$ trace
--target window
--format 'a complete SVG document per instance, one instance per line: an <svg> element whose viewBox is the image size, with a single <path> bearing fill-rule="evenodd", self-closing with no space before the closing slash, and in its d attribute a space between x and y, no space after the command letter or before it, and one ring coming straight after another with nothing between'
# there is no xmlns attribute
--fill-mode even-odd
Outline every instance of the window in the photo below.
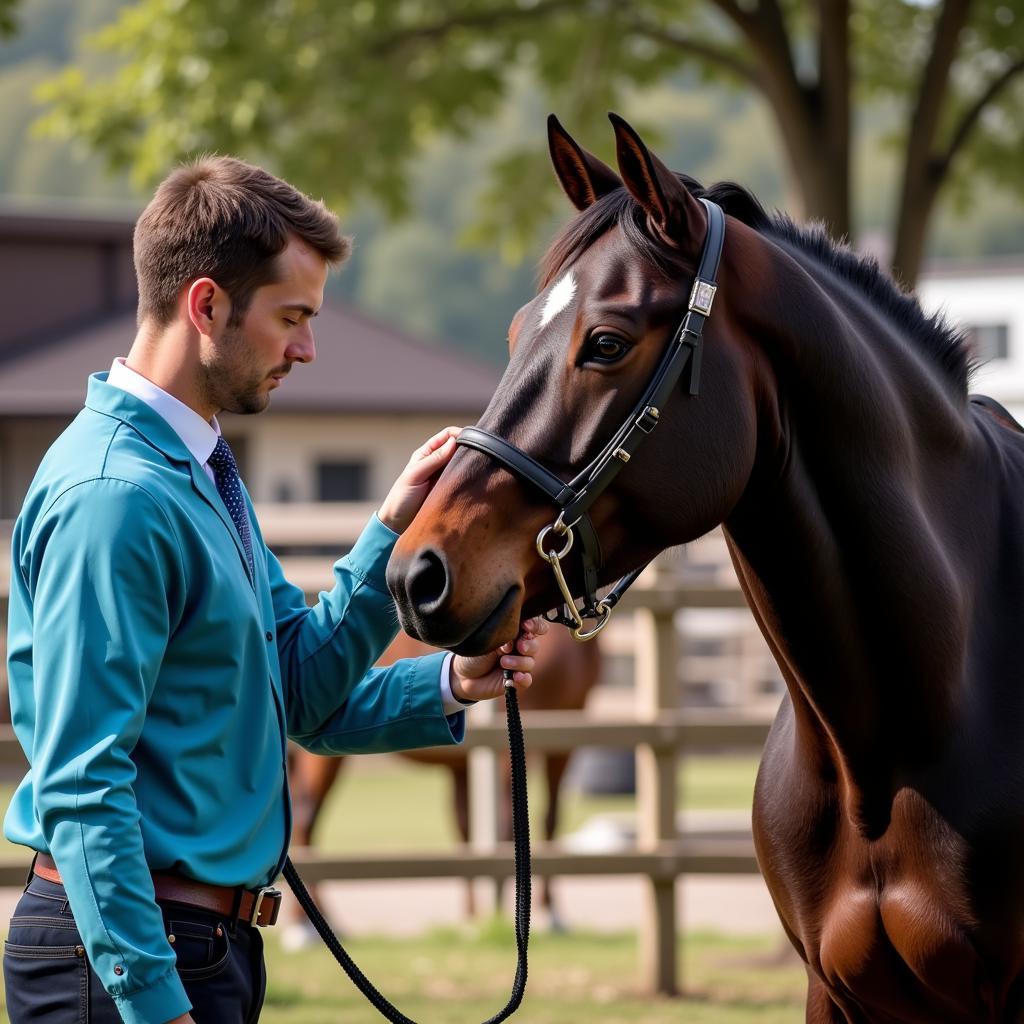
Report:
<svg viewBox="0 0 1024 1024"><path fill-rule="evenodd" d="M317 501L368 501L368 464L362 461L336 461L317 463Z"/></svg>
<svg viewBox="0 0 1024 1024"><path fill-rule="evenodd" d="M970 325L967 329L967 342L975 358L980 361L985 362L1001 359L1007 359L1009 354L1009 334L1008 325L1004 323L996 324L980 324Z"/></svg>

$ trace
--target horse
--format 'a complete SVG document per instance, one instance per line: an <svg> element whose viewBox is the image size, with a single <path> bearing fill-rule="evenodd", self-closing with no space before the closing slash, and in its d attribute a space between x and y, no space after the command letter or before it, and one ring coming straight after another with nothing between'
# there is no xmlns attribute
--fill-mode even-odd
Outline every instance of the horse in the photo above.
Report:
<svg viewBox="0 0 1024 1024"><path fill-rule="evenodd" d="M750 193L731 182L708 187L668 169L625 121L613 116L618 171L583 150L553 118L548 141L557 178L579 212L555 240L543 263L539 294L516 314L509 332L510 360L472 443L461 446L392 555L387 579L408 633L467 654L512 638L517 621L583 595L586 614L606 619L609 605L588 597L670 545L688 543L721 523L746 600L782 671L787 691L766 742L755 787L752 826L759 865L788 938L806 965L808 1024L970 1024L1024 1021L1024 640L1024 438L1007 411L968 394L973 361L963 335L923 309L872 261L781 213L768 214ZM643 406L650 382L676 345L689 346L691 360L659 408ZM553 549L573 542L572 503L586 509L601 552L589 561ZM586 494L595 472L563 485L578 468L624 462L600 495ZM718 234L718 267L691 286ZM624 461L608 441L631 437Z"/></svg>
<svg viewBox="0 0 1024 1024"><path fill-rule="evenodd" d="M556 627L549 632L536 657L533 686L519 695L520 707L525 710L581 710L601 674L602 662L600 650L596 645L581 646L573 641L566 630ZM292 844L311 847L319 815L346 759L313 754L293 744L289 748L288 773L293 815ZM452 805L457 832L463 844L470 842L470 822L467 751L456 746L404 751L401 756L417 763L447 768L451 775ZM559 821L561 785L572 753L551 751L542 754L545 785L545 811L542 825L543 837L550 842L555 837ZM499 758L499 778L498 837L507 841L512 840L512 821L509 758ZM400 632L376 664L385 666L397 660L436 652L433 648ZM553 931L565 929L548 878L541 878L537 899ZM304 946L307 935L301 930L288 927L286 942L293 947ZM467 882L465 912L471 919L476 913L472 881ZM291 908L289 926L301 920L298 914Z"/></svg>

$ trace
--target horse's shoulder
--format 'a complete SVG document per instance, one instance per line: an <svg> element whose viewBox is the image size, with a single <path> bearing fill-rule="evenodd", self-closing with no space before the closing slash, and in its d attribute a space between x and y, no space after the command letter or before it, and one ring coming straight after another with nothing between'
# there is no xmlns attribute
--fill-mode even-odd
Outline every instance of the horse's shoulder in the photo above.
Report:
<svg viewBox="0 0 1024 1024"><path fill-rule="evenodd" d="M988 396L973 393L969 398L969 402L973 409L990 417L1009 429L1024 435L1024 428L1002 404Z"/></svg>

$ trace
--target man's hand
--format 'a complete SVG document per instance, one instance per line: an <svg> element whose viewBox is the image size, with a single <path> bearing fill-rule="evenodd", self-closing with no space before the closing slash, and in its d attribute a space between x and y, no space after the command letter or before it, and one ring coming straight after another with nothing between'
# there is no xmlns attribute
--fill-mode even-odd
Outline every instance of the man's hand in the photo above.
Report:
<svg viewBox="0 0 1024 1024"><path fill-rule="evenodd" d="M170 1021L166 1022L166 1024L195 1024L194 1020L188 1012Z"/></svg>
<svg viewBox="0 0 1024 1024"><path fill-rule="evenodd" d="M550 625L543 617L536 617L522 621L514 652L511 642L488 654L474 657L455 656L451 661L451 692L457 699L477 701L499 697L504 691L503 669L510 669L514 671L513 681L516 691L526 690L532 683L533 657L539 649L540 642L537 638L548 632Z"/></svg>
<svg viewBox="0 0 1024 1024"><path fill-rule="evenodd" d="M440 473L451 459L456 450L455 439L462 429L458 427L450 426L435 435L413 453L405 468L391 489L378 511L378 518L393 531L400 534L407 528L419 510Z"/></svg>

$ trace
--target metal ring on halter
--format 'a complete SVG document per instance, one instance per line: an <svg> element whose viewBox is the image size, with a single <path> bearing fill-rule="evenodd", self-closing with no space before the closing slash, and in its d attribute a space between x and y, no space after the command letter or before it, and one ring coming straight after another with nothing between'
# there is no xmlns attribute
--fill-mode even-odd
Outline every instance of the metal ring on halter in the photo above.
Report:
<svg viewBox="0 0 1024 1024"><path fill-rule="evenodd" d="M546 526L539 532L536 542L536 548L541 557L553 564L558 561L567 556L573 545L574 541L574 535L571 527L569 527L564 548L559 552L549 552L544 549L543 543L548 533L553 531L558 533L555 523Z"/></svg>
<svg viewBox="0 0 1024 1024"><path fill-rule="evenodd" d="M612 608L602 601L597 604L596 610L601 616L598 620L593 628L588 631L582 630L582 621L579 627L574 628L572 631L573 638L580 642L585 642L595 637L600 633L610 620L612 612Z"/></svg>
<svg viewBox="0 0 1024 1024"><path fill-rule="evenodd" d="M582 642L591 638L601 631L610 617L611 608L602 603L597 607L603 616L594 629L589 631L584 629L584 621L575 604L574 598L563 575L560 558L554 552L546 556L552 568L558 587L564 599L567 614L573 622L570 627L572 635L576 640Z"/></svg>
<svg viewBox="0 0 1024 1024"><path fill-rule="evenodd" d="M595 608L600 617L594 627L589 630L584 629L584 620L576 606L575 601L562 571L561 559L565 557L572 547L574 535L571 526L567 528L567 540L562 552L545 551L543 543L549 532L556 530L555 524L550 524L542 529L538 535L536 545L539 553L552 567L558 587L564 599L566 612L573 622L569 626L573 638L580 642L584 642L598 635L609 621L613 608L604 601L600 601Z"/></svg>
<svg viewBox="0 0 1024 1024"><path fill-rule="evenodd" d="M578 524L582 516L578 516L572 523L566 524L564 520L564 509L559 515L553 525L554 532L559 535L565 534L567 532L571 532L574 527Z"/></svg>

